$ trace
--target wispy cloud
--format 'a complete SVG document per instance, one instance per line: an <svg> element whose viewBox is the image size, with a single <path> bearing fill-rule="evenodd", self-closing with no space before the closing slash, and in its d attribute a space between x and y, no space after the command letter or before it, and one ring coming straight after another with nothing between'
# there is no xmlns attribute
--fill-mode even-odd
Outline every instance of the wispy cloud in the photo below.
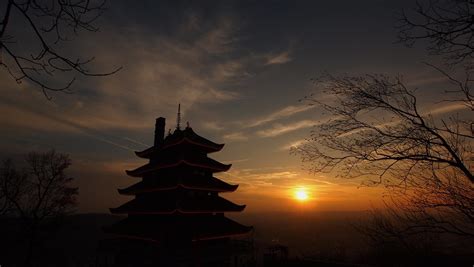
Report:
<svg viewBox="0 0 474 267"><path fill-rule="evenodd" d="M452 112L465 109L467 109L469 108L465 105L461 103L453 103L451 104L446 105L439 107L437 107L426 112L424 113L427 114L434 115L438 115Z"/></svg>
<svg viewBox="0 0 474 267"><path fill-rule="evenodd" d="M468 110L467 106L461 103L452 103L447 105L439 107L432 109L425 109L424 113L423 111L421 115L421 116L425 117L430 116L434 116L434 117L448 113L457 111L462 110ZM396 125L401 123L402 121L397 119L392 121L374 124L374 127L379 129L383 129L387 127L396 126ZM362 128L360 129L356 129L346 133L340 135L337 137L343 137L350 136L357 133L363 132L369 130L366 128Z"/></svg>
<svg viewBox="0 0 474 267"><path fill-rule="evenodd" d="M146 144L140 141L127 137L122 137L122 139L130 142L134 144L141 145L139 146L147 147L151 145L147 144Z"/></svg>
<svg viewBox="0 0 474 267"><path fill-rule="evenodd" d="M286 144L280 147L280 150L283 151L287 151L294 147L298 147L302 145L308 141L305 139L300 139Z"/></svg>
<svg viewBox="0 0 474 267"><path fill-rule="evenodd" d="M133 148L119 141L120 140L125 140L137 144L139 143L128 138L115 136L87 126L70 119L66 118L60 114L48 113L44 112L39 109L23 106L13 106L8 103L0 102L0 111L6 111L13 116L0 117L0 122L5 125L10 125L16 127L23 128L52 133L62 132L77 133L83 134L94 139L125 150L134 151Z"/></svg>
<svg viewBox="0 0 474 267"><path fill-rule="evenodd" d="M318 122L317 121L309 120L304 120L289 124L275 124L270 128L257 131L257 135L261 137L273 137L288 133L289 132L295 131L300 129L312 127L318 124Z"/></svg>
<svg viewBox="0 0 474 267"><path fill-rule="evenodd" d="M292 59L288 51L277 54L274 54L267 57L266 65L283 64L291 61Z"/></svg>
<svg viewBox="0 0 474 267"><path fill-rule="evenodd" d="M244 141L248 140L248 135L242 132L235 132L233 133L226 134L222 137L226 140L233 141Z"/></svg>
<svg viewBox="0 0 474 267"><path fill-rule="evenodd" d="M321 177L311 176L295 169L287 169L283 170L279 169L235 169L223 174L228 182L239 184L246 183L251 180L253 184L248 184L245 190L251 190L256 192L270 190L272 191L277 190L286 190L294 188L299 185L304 185L310 188L316 188L320 191L333 186L337 186L339 183L328 181L328 177ZM339 181L342 184L347 182L345 181Z"/></svg>
<svg viewBox="0 0 474 267"><path fill-rule="evenodd" d="M238 159L226 160L222 160L222 162L225 162L227 164L233 164L237 163L246 162L250 159L248 158L241 158L243 159Z"/></svg>
<svg viewBox="0 0 474 267"><path fill-rule="evenodd" d="M98 35L92 35L79 46L88 55L100 55L94 67L98 69L108 69L111 64L124 67L123 70L110 77L82 80L73 87L77 90L73 98L57 94L53 95L61 110L61 114L55 113L62 118L74 118L74 122L87 127L103 130L129 129L144 130L150 128L150 123L157 114L167 117L175 113L177 103L182 103L182 114L198 109L203 105L221 103L238 99L240 94L225 85L234 79L245 76L246 71L245 62L231 56L239 42L235 37L239 24L231 18L221 17L216 19L215 27L209 27L194 16L189 17L188 26L180 28L172 35L151 34L151 30L135 27L124 28L122 32L106 31ZM44 98L25 97L34 94L34 88L27 88L20 94L11 88L18 85L9 85L9 87L0 87L0 93L12 103L27 103L36 109L49 113L51 108L43 106ZM24 113L24 121L35 121L33 113ZM38 124L37 126L47 128L46 124ZM12 80L4 75L0 79ZM108 45L97 46L96 43L103 43ZM181 36L192 36L184 40ZM52 129L60 131L65 127ZM192 35L188 34L184 31L192 31Z"/></svg>
<svg viewBox="0 0 474 267"><path fill-rule="evenodd" d="M223 130L225 127L219 124L218 122L214 121L206 121L208 122L203 122L201 125L205 128L210 130L217 131Z"/></svg>
<svg viewBox="0 0 474 267"><path fill-rule="evenodd" d="M313 108L314 108L314 106L306 105L291 105L282 108L271 113L256 119L245 122L242 123L244 128L247 128L259 126L264 124L270 122L280 119L285 118L298 113L304 112Z"/></svg>

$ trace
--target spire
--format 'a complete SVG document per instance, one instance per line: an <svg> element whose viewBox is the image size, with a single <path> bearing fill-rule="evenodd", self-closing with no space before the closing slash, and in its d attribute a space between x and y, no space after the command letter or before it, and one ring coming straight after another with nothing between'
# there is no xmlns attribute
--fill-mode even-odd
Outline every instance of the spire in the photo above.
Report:
<svg viewBox="0 0 474 267"><path fill-rule="evenodd" d="M176 129L180 130L181 116L180 107L180 103L178 106L177 120L177 124Z"/></svg>

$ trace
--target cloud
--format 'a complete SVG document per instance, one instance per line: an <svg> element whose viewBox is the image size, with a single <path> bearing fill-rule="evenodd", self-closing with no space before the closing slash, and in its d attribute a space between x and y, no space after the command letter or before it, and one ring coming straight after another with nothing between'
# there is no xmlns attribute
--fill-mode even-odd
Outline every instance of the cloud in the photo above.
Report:
<svg viewBox="0 0 474 267"><path fill-rule="evenodd" d="M280 119L288 117L292 115L312 109L315 106L305 105L290 105L273 112L265 116L243 123L245 128L255 127L270 122Z"/></svg>
<svg viewBox="0 0 474 267"><path fill-rule="evenodd" d="M97 140L122 149L130 151L136 150L120 141L125 140L137 144L137 142L127 138L115 136L84 125L73 120L65 118L59 114L45 112L36 108L11 105L8 103L0 101L0 113L5 114L9 114L12 116L6 116L0 117L0 122L4 125L8 125L21 128L52 133L56 133L60 132L65 133L80 133Z"/></svg>
<svg viewBox="0 0 474 267"><path fill-rule="evenodd" d="M141 131L148 130L157 114L167 117L175 114L177 104L181 103L183 115L207 104L216 104L231 101L240 98L240 93L228 88L227 84L247 75L245 69L246 62L234 57L233 53L239 41L235 38L238 24L229 17L218 17L211 27L203 27L200 20L191 19L186 23L194 25L180 28L172 34L158 34L151 29L131 26L112 31L105 30L99 34L86 36L78 41L76 54L97 55L97 59L92 67L101 70L108 69L112 66L123 66L123 70L109 77L79 79L74 85L75 94L71 95L53 94L53 103L57 103L58 107L55 111L44 103L44 97L36 97L37 91L23 83L21 92L11 89L19 86L15 84L0 88L0 93L11 103L27 103L32 109L48 114L52 112L59 118L73 118L74 123L97 130L130 130ZM23 121L38 121L37 117L43 115L22 112ZM36 127L58 131L67 130L66 127L50 127L46 124L37 123ZM25 123L21 124L17 122L16 127L30 127ZM0 79L4 79L12 80L3 74ZM112 27L107 25L101 25L105 28ZM192 31L192 35L185 32Z"/></svg>
<svg viewBox="0 0 474 267"><path fill-rule="evenodd" d="M225 127L219 124L218 122L214 121L209 121L201 123L202 127L203 127L210 130L217 131L223 130Z"/></svg>
<svg viewBox="0 0 474 267"><path fill-rule="evenodd" d="M236 132L234 133L230 133L223 136L223 137L225 140L234 141L244 141L248 140L248 135L247 135L242 132Z"/></svg>
<svg viewBox="0 0 474 267"><path fill-rule="evenodd" d="M301 146L307 142L309 141L306 139L300 139L286 144L280 147L280 150L283 151L287 151L294 147L298 147Z"/></svg>
<svg viewBox="0 0 474 267"><path fill-rule="evenodd" d="M225 162L227 164L234 164L238 163L245 162L249 161L249 158L241 158L243 159L238 159L226 160L222 160L222 162Z"/></svg>
<svg viewBox="0 0 474 267"><path fill-rule="evenodd" d="M461 103L453 103L451 104L431 109L429 109L421 113L421 116L426 117L430 116L434 116L434 117L448 113L457 111L462 110L468 111L469 109L467 106ZM383 129L387 127L396 126L396 125L401 123L402 121L397 119L392 121L374 124L374 127L379 129ZM370 130L365 128L359 128L361 129L356 129L343 134L339 135L339 137L343 137L350 136L354 134Z"/></svg>
<svg viewBox="0 0 474 267"><path fill-rule="evenodd" d="M291 61L292 59L290 56L288 51L268 56L265 65L268 65L283 64Z"/></svg>
<svg viewBox="0 0 474 267"><path fill-rule="evenodd" d="M461 103L453 103L451 104L435 108L430 110L431 111L426 112L426 114L435 115L443 114L452 112L460 110L468 109L469 108L465 105Z"/></svg>
<svg viewBox="0 0 474 267"><path fill-rule="evenodd" d="M288 133L289 132L295 131L300 129L312 127L318 124L318 122L317 121L309 120L304 120L290 124L275 124L270 128L258 131L257 130L257 134L261 137L273 137Z"/></svg>
<svg viewBox="0 0 474 267"><path fill-rule="evenodd" d="M248 185L244 190L248 192L250 190L256 193L260 193L269 190L269 191L294 189L296 187L303 185L309 188L316 188L319 192L331 187L345 184L347 181L339 181L340 183L329 182L327 177L314 177L304 173L300 170L293 169L265 168L259 168L257 169L233 169L230 171L221 175L225 180L235 184L240 184L244 183ZM253 181L249 185L248 181Z"/></svg>

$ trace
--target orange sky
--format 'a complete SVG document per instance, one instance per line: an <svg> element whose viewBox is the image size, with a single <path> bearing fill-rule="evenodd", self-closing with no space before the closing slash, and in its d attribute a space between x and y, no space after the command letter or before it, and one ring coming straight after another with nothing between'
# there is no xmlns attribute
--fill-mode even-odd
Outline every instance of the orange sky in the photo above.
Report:
<svg viewBox="0 0 474 267"><path fill-rule="evenodd" d="M101 33L81 33L81 38L64 47L65 52L97 57L92 67L98 69L120 66L124 69L110 77L78 77L71 94L54 93L50 102L39 89L26 82L18 84L4 71L0 71L0 125L0 156L18 158L29 151L55 149L60 152L70 154L73 162L70 172L79 187L79 212L104 212L125 202L127 198L119 195L117 190L136 182L135 178L127 177L124 171L145 164L132 153L152 145L155 117L167 117L167 128L174 128L178 103L181 103L183 121L188 121L197 133L217 143L226 143L223 151L209 155L220 162L234 164L229 172L215 175L228 182L240 184L239 190L224 196L240 204L247 204L246 212L308 210L365 210L381 202L380 188L360 187L360 181L335 178L335 174L309 174L304 168L299 157L290 153L288 148L302 143L310 134L312 127L330 118L319 109L305 105L297 101L312 92L321 101L330 101L310 80L322 72L359 74L366 73L403 74L408 86L419 88L422 110L441 114L459 111L454 105L436 105L436 97L446 83L436 72L419 62L427 60L424 48L408 48L395 44L394 12L410 5L412 1L367 1L347 2L344 10L335 2L304 1L296 5L280 1L271 8L257 0L244 4L239 1L216 4L190 3L185 7L170 1L153 1L145 5L132 4L128 1L114 1L100 20ZM303 203L294 199L293 190L299 187L307 188L309 200ZM11 30L22 36L22 24L12 24ZM25 52L26 47L20 45L12 48Z"/></svg>

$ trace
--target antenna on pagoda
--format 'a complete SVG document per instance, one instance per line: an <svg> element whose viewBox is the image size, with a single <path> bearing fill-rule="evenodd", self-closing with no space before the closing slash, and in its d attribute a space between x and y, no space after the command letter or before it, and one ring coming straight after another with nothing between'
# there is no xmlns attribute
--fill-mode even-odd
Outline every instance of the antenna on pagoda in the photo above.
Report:
<svg viewBox="0 0 474 267"><path fill-rule="evenodd" d="M178 106L177 120L177 124L176 129L180 130L181 117L180 106L180 102Z"/></svg>

